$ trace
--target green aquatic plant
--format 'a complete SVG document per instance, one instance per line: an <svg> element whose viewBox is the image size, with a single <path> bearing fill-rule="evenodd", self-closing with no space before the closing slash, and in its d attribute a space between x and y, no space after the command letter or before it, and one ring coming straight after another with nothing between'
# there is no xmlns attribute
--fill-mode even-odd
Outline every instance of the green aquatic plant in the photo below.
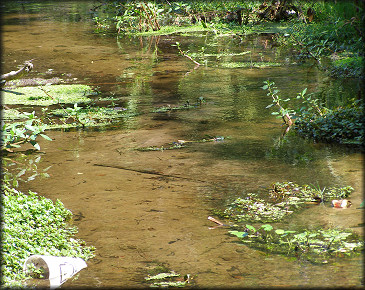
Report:
<svg viewBox="0 0 365 290"><path fill-rule="evenodd" d="M152 287L164 287L162 288L169 287L184 287L188 285L191 281L190 280L190 274L184 275L187 276L182 279L180 277L179 280L177 278L181 276L181 275L173 271L169 271L169 272L158 273L158 274L151 276L150 274L148 277L144 277L146 281L150 281L154 282L149 286Z"/></svg>
<svg viewBox="0 0 365 290"><path fill-rule="evenodd" d="M336 54L332 55L332 65L330 69L329 68L329 72L332 77L343 78L352 77L352 78L356 77L360 77L361 75L362 68L364 67L364 60L363 56L359 56L354 54L344 53L340 54Z"/></svg>
<svg viewBox="0 0 365 290"><path fill-rule="evenodd" d="M258 197L258 195L254 193L248 193L241 197L239 197L229 204L223 212L217 212L218 215L239 222L278 222L302 208L306 204L316 204L320 202L328 204L334 199L343 199L349 196L354 189L350 186L342 187L334 187L322 188L308 185L300 186L292 182L274 182L268 192L268 200Z"/></svg>
<svg viewBox="0 0 365 290"><path fill-rule="evenodd" d="M81 125L85 127L96 125L99 123L106 124L110 124L123 118L128 117L134 116L137 114L131 114L127 109L123 108L115 107L111 108L92 106L80 107L77 103L72 107L62 109L58 109L52 110L49 114L55 117L60 117L60 120L64 123L69 123L70 118L73 126ZM53 126L54 129L57 126Z"/></svg>
<svg viewBox="0 0 365 290"><path fill-rule="evenodd" d="M269 197L276 202L283 202L292 200L299 205L299 204L317 201L324 202L328 202L334 199L343 199L348 197L354 189L354 188L350 186L340 187L327 187L322 188L318 185L305 185L301 186L295 183L291 182L276 182L271 185L271 189L269 191Z"/></svg>
<svg viewBox="0 0 365 290"><path fill-rule="evenodd" d="M193 278L190 274L182 275L170 269L162 263L156 261L148 262L148 271L147 269L148 274L145 280L149 285L151 287L159 287L163 288L172 287L179 287L192 286L193 282Z"/></svg>
<svg viewBox="0 0 365 290"><path fill-rule="evenodd" d="M205 101L203 97L199 97L196 101L195 104L190 104L190 101L186 101L183 105L177 106L172 107L171 105L162 106L154 109L151 111L154 113L163 113L171 111L182 110L187 110L197 108L201 106Z"/></svg>
<svg viewBox="0 0 365 290"><path fill-rule="evenodd" d="M4 183L1 201L2 211L2 215L1 250L2 256L1 277L1 286L6 287L23 286L24 280L28 278L23 271L23 266L25 259L34 254L75 257L80 257L87 260L94 256L94 247L85 246L85 242L74 237L77 232L76 227L70 225L72 214L69 210L65 208L61 201L54 202L31 191L27 195L10 187Z"/></svg>
<svg viewBox="0 0 365 290"><path fill-rule="evenodd" d="M279 95L279 91L273 82L268 80L264 82L263 90L268 90L267 95L272 97L272 103L265 108L276 106L278 109L271 114L276 115L282 118L288 127L294 124L293 128L298 135L307 138L311 138L315 141L336 142L336 143L358 145L362 144L364 137L364 126L363 100L353 100L351 104L347 106L330 109L324 106L321 101L312 94L307 94L306 88L301 92L297 94L296 99L301 101L301 105L297 105L297 109L291 109L287 106L283 105L283 102L288 102L292 100L289 98L283 100ZM291 121L296 117L295 122Z"/></svg>
<svg viewBox="0 0 365 290"><path fill-rule="evenodd" d="M290 101L290 98L282 99L284 98L280 97L278 93L280 92L273 81L272 81L266 80L268 81L264 81L264 86L261 88L268 91L267 96L269 96L272 98L272 102L270 105L266 106L266 108L270 108L274 106L278 107L277 111L275 111L270 114L275 115L276 115L280 118L282 118L285 124L289 127L293 124L292 119L295 114L295 110L291 109L286 106L283 105L284 102L286 102Z"/></svg>
<svg viewBox="0 0 365 290"><path fill-rule="evenodd" d="M218 66L220 66L226 68L262 68L275 67L282 66L282 64L281 63L267 62L223 62L223 63Z"/></svg>
<svg viewBox="0 0 365 290"><path fill-rule="evenodd" d="M114 101L119 98L108 97L106 98L99 98L98 101L111 101L111 104L106 107L102 107L95 105L96 101L93 101L87 104L80 104L76 103L71 107L66 107L59 103L60 108L51 110L47 112L48 108L42 109L44 113L43 117L47 122L47 129L73 128L82 126L83 128L90 127L102 127L114 124L124 118L132 117L137 115L137 113L131 113L127 108L115 106ZM55 98L46 92L53 100Z"/></svg>
<svg viewBox="0 0 365 290"><path fill-rule="evenodd" d="M167 146L163 146L163 145L159 147L158 146L154 146L142 147L136 148L136 150L141 151L160 151L169 150L180 149L186 147L187 144L196 143L203 143L216 141L214 142L220 142L224 140L225 139L222 135L217 137L197 140L191 141L193 140L177 140L177 142L173 142L168 144Z"/></svg>
<svg viewBox="0 0 365 290"><path fill-rule="evenodd" d="M243 231L233 230L229 231L230 234L238 237L240 241L252 247L266 252L288 256L294 256L316 263L329 263L339 257L356 255L360 253L364 247L364 241L358 236L349 230L330 229L304 230L299 231L279 229L274 229L270 224L266 224L257 229L251 225L246 225Z"/></svg>
<svg viewBox="0 0 365 290"><path fill-rule="evenodd" d="M159 146L161 147L156 146L140 147L135 150L142 151L157 151L172 150L184 148L185 146L179 143L174 143L176 144L172 144L172 146Z"/></svg>
<svg viewBox="0 0 365 290"><path fill-rule="evenodd" d="M293 211L287 209L272 203L266 201L260 198L254 193L249 193L244 197L240 197L236 199L231 203L228 206L220 215L226 218L233 220L237 222L247 221L266 222L275 222L281 220L286 216L292 213Z"/></svg>
<svg viewBox="0 0 365 290"><path fill-rule="evenodd" d="M63 104L84 103L88 103L92 101L89 97L94 94L93 90L89 86L76 84L77 85L49 85L38 87L20 87L11 89L4 89L3 91L2 98L3 104L8 105L17 105L40 106L48 106L56 104Z"/></svg>
<svg viewBox="0 0 365 290"><path fill-rule="evenodd" d="M364 138L364 117L363 106L361 100L348 107L339 107L332 110L328 110L325 114L321 115L307 113L303 114L296 120L294 128L298 135L306 138L310 138L316 141L329 142L329 143L334 142L342 144L346 144L359 145L363 144Z"/></svg>
<svg viewBox="0 0 365 290"><path fill-rule="evenodd" d="M41 160L41 155L25 154L18 154L14 156L2 156L2 181L10 185L14 188L19 187L19 181L25 182L29 182L39 177L44 178L50 177L47 171L53 166L49 166L45 168L41 168L39 165Z"/></svg>

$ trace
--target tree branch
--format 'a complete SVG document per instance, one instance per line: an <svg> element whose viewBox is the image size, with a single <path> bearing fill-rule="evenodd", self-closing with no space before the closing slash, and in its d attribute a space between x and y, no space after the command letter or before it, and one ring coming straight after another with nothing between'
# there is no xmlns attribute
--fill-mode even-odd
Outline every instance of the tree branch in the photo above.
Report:
<svg viewBox="0 0 365 290"><path fill-rule="evenodd" d="M27 73L29 73L33 68L32 60L27 61L25 62L23 67L16 71L12 71L8 73L1 75L0 79L2 80L0 81L7 81L20 78Z"/></svg>

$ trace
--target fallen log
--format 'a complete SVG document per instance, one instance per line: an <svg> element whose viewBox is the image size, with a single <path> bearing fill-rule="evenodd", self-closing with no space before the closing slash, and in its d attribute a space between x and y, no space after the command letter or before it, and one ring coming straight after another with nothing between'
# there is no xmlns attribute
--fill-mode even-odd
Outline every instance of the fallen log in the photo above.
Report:
<svg viewBox="0 0 365 290"><path fill-rule="evenodd" d="M8 73L1 75L0 79L1 81L2 82L21 78L23 76L27 73L29 73L33 68L32 60L26 61L23 66L23 67L16 71L12 71Z"/></svg>

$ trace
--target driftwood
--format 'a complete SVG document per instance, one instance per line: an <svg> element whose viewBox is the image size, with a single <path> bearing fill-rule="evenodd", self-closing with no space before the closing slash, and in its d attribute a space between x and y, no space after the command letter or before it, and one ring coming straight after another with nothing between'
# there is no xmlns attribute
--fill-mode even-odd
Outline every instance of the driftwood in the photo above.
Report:
<svg viewBox="0 0 365 290"><path fill-rule="evenodd" d="M23 66L23 67L16 71L12 71L8 73L1 75L0 79L3 83L3 81L7 81L15 79L18 79L25 75L25 74L30 72L33 68L32 60L26 61Z"/></svg>

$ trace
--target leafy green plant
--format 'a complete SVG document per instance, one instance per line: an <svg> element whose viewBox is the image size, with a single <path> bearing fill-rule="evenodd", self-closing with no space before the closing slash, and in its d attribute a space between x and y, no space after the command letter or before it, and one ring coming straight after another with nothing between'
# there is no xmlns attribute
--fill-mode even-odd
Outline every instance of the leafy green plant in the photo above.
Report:
<svg viewBox="0 0 365 290"><path fill-rule="evenodd" d="M236 236L244 243L249 245L254 248L276 254L294 256L316 263L327 263L331 260L334 261L338 257L356 255L364 248L364 241L352 232L348 230L329 229L309 230L296 231L292 230L275 229L269 224L264 224L257 230L251 225L246 225L243 231L233 230L229 231L230 234Z"/></svg>
<svg viewBox="0 0 365 290"><path fill-rule="evenodd" d="M180 46L180 44L181 43L177 42L173 45L171 46L176 46L179 52L179 54L189 59L193 62L198 66L202 65L198 62L194 59L188 54L190 52L188 51L183 51Z"/></svg>
<svg viewBox="0 0 365 290"><path fill-rule="evenodd" d="M27 120L23 122L7 123L3 124L2 128L1 143L1 149L9 152L13 152L12 148L20 148L22 144L29 143L36 149L40 151L40 146L36 140L38 136L40 136L47 140L51 141L53 140L46 135L42 133L46 130L46 125L41 122L36 116L34 111L30 113L25 112L21 115Z"/></svg>
<svg viewBox="0 0 365 290"><path fill-rule="evenodd" d="M175 271L169 271L171 272L164 273L160 273L156 275L152 276L145 277L145 281L150 281L154 282L149 286L152 287L183 287L187 286L190 281L190 274L186 274L186 280L185 277L182 279L177 277L180 277L180 274L173 272Z"/></svg>
<svg viewBox="0 0 365 290"><path fill-rule="evenodd" d="M41 155L32 156L34 155L19 154L21 155L11 156L12 157L4 156L2 159L2 178L3 182L11 185L15 188L19 186L19 181L26 182L32 181L37 177L43 177L47 178L50 176L47 172L52 166L42 169L38 168L41 159Z"/></svg>
<svg viewBox="0 0 365 290"><path fill-rule="evenodd" d="M298 135L308 138L312 138L316 141L335 142L342 144L346 144L359 145L363 144L364 136L364 120L363 107L361 104L358 106L354 105L351 107L344 108L340 107L330 111L321 116L309 113L303 114L296 120L294 128Z"/></svg>
<svg viewBox="0 0 365 290"><path fill-rule="evenodd" d="M152 110L153 113L163 113L171 111L180 110L187 110L197 108L201 106L205 101L203 97L200 97L196 100L195 104L191 104L189 103L191 102L187 101L182 105L173 107L170 105L160 107Z"/></svg>
<svg viewBox="0 0 365 290"><path fill-rule="evenodd" d="M187 144L196 143L216 142L220 142L226 139L222 136L218 136L213 138L210 137L206 139L204 138L199 140L189 141L183 140L179 140L176 142L169 143L169 145L167 146L162 146L158 147L156 146L140 147L135 150L142 151L160 151L167 150L180 149L186 147Z"/></svg>
<svg viewBox="0 0 365 290"><path fill-rule="evenodd" d="M295 113L296 112L292 109L283 107L283 102L287 102L290 101L290 98L283 99L278 95L279 91L275 85L275 83L271 81L268 80L263 82L265 85L261 88L268 91L267 96L270 96L272 99L272 104L269 105L265 108L270 108L274 106L278 106L278 110L274 112L272 112L272 115L278 115L278 117L283 119L284 122L289 128L292 124L292 118Z"/></svg>
<svg viewBox="0 0 365 290"><path fill-rule="evenodd" d="M342 199L348 197L354 189L350 186L342 187L334 187L322 188L308 185L300 186L292 182L276 182L271 185L271 188L268 193L269 200L264 200L254 193L248 193L243 197L239 197L229 204L223 212L217 212L218 215L239 222L247 221L256 222L277 222L292 214L299 209L303 207L304 204L322 202L328 204L330 203L332 199Z"/></svg>
<svg viewBox="0 0 365 290"><path fill-rule="evenodd" d="M293 128L298 135L308 138L312 138L316 141L336 142L344 144L349 144L358 145L362 144L364 136L364 123L363 104L362 100L355 100L352 104L347 107L339 107L334 109L330 109L322 105L319 99L315 98L313 94L306 94L307 90L306 88L295 97L301 101L301 107L296 110L285 108L281 103L290 101L290 98L282 100L278 93L279 91L273 82L265 80L265 84L262 88L268 91L267 95L272 97L272 103L265 108L270 108L276 105L278 110L271 113L283 118L288 127L294 124ZM295 123L291 121L295 114L296 118Z"/></svg>
<svg viewBox="0 0 365 290"><path fill-rule="evenodd" d="M259 198L256 193L249 193L244 197L240 197L234 200L220 215L238 222L247 221L274 222L282 219L293 212L282 207Z"/></svg>
<svg viewBox="0 0 365 290"><path fill-rule="evenodd" d="M330 75L333 77L352 77L352 78L356 77L360 77L361 75L362 68L364 67L364 60L363 56L359 56L352 54L347 53L343 53L341 54L337 54L332 56L332 65L330 69Z"/></svg>
<svg viewBox="0 0 365 290"><path fill-rule="evenodd" d="M340 187L327 187L321 188L319 184L315 185L305 185L301 186L295 183L291 182L274 182L271 186L269 193L270 198L276 202L283 202L291 200L298 204L315 201L320 199L320 202L328 202L333 199L341 199L346 198L350 195L354 188L350 186Z"/></svg>
<svg viewBox="0 0 365 290"><path fill-rule="evenodd" d="M2 223L1 242L2 263L1 272L2 278L1 285L4 287L21 286L23 282L27 278L23 270L23 264L26 258L33 254L76 257L80 257L87 260L93 257L94 248L85 246L85 242L73 237L77 232L77 228L69 224L73 214L58 200L54 203L49 199L39 196L35 193L30 191L27 195L10 187L4 183L1 201L2 211Z"/></svg>

